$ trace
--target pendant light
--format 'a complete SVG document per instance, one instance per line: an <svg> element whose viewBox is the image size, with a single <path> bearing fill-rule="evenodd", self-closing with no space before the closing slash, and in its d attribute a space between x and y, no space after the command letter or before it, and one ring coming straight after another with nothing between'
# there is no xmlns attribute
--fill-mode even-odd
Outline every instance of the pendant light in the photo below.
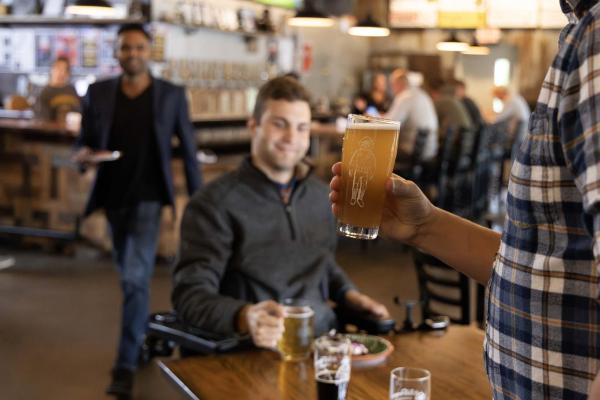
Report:
<svg viewBox="0 0 600 400"><path fill-rule="evenodd" d="M384 37L389 36L390 30L386 27L380 25L373 19L371 15L369 15L364 19L360 20L354 27L349 28L348 33L353 36L376 37Z"/></svg>
<svg viewBox="0 0 600 400"><path fill-rule="evenodd" d="M298 10L297 11L294 17L290 18L288 21L288 25L298 27L330 27L334 25L334 20L323 14L314 8L311 1L305 0L304 3L304 7Z"/></svg>
<svg viewBox="0 0 600 400"><path fill-rule="evenodd" d="M440 51L451 52L462 52L468 50L469 44L458 39L456 34L453 30L447 39L436 44L436 48Z"/></svg>
<svg viewBox="0 0 600 400"><path fill-rule="evenodd" d="M105 0L76 0L66 7L65 12L66 15L75 16L85 16L94 18L111 17L115 15L115 10L109 2Z"/></svg>
<svg viewBox="0 0 600 400"><path fill-rule="evenodd" d="M470 44L466 50L462 51L462 54L469 55L489 55L490 53L490 48L486 46L480 45L476 37L474 36L473 35L473 39Z"/></svg>

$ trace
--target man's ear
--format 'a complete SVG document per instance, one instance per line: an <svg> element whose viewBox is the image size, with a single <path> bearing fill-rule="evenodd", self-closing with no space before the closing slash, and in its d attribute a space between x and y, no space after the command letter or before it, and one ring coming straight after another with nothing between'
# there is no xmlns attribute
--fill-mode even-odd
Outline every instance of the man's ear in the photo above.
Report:
<svg viewBox="0 0 600 400"><path fill-rule="evenodd" d="M252 139L256 136L256 131L258 127L258 124L255 118L254 117L250 117L248 120L246 125Z"/></svg>

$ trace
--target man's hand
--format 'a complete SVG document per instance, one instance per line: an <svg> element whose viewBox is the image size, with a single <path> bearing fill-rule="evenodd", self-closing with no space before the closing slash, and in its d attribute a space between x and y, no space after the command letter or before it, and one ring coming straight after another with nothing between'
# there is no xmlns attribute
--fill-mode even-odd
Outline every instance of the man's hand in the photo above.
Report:
<svg viewBox="0 0 600 400"><path fill-rule="evenodd" d="M71 161L76 163L80 163L81 164L85 162L88 157L92 154L92 150L88 147L84 146L77 150L71 157Z"/></svg>
<svg viewBox="0 0 600 400"><path fill-rule="evenodd" d="M345 295L345 299L346 303L350 308L361 311L365 311L369 313L375 317L379 319L388 319L390 315L386 307L382 304L376 301L370 297L359 292L355 290L348 290Z"/></svg>
<svg viewBox="0 0 600 400"><path fill-rule="evenodd" d="M242 308L238 315L238 330L241 333L249 333L257 347L268 348L275 348L283 333L284 329L284 311L283 306L272 300L268 300L252 305L247 305Z"/></svg>

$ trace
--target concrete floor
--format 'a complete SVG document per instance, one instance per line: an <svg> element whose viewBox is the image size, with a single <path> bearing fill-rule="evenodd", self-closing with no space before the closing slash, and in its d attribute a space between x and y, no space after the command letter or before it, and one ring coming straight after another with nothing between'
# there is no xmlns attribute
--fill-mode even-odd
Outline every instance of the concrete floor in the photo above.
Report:
<svg viewBox="0 0 600 400"><path fill-rule="evenodd" d="M0 272L0 373L0 400L107 399L104 393L115 352L119 321L120 292L110 258L87 248L78 248L74 256L61 256L37 250L20 250L0 245L0 254L10 254L16 257L16 266ZM418 295L415 273L407 253L395 244L378 241L363 249L359 242L343 240L338 250L338 260L360 289L386 304L397 321L401 322L404 317L402 310L393 303L393 297L399 294L403 299L415 299ZM165 399L179 400L186 398L163 376L154 362L139 371L136 377L135 398L144 400ZM151 310L156 311L170 309L169 293L171 285L169 267L158 265L152 283Z"/></svg>

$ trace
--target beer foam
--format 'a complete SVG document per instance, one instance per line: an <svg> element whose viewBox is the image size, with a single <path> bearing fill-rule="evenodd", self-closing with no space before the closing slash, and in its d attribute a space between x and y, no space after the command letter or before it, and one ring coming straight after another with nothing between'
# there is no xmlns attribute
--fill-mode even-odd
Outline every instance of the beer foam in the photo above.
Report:
<svg viewBox="0 0 600 400"><path fill-rule="evenodd" d="M314 315L314 311L310 308L309 310L301 312L290 312L286 310L284 312L284 317L287 318L298 318L298 319L311 317Z"/></svg>
<svg viewBox="0 0 600 400"><path fill-rule="evenodd" d="M399 128L398 124L374 123L364 123L360 124L351 124L349 125L349 129L356 130L386 130L395 131Z"/></svg>

